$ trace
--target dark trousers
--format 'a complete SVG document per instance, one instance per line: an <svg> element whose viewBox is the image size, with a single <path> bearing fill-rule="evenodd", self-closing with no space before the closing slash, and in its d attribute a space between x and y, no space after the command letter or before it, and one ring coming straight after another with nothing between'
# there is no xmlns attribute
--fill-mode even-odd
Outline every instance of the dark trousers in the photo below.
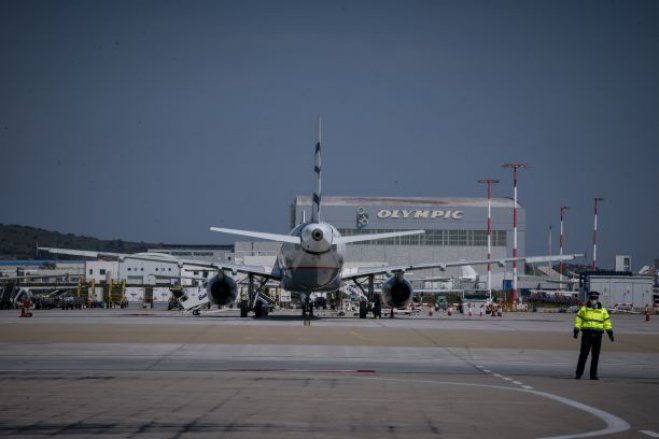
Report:
<svg viewBox="0 0 659 439"><path fill-rule="evenodd" d="M585 369L585 364L589 354L592 351L590 366L590 378L596 378L598 375L597 371L603 332L586 330L582 332L581 346L576 373L576 377L581 377Z"/></svg>

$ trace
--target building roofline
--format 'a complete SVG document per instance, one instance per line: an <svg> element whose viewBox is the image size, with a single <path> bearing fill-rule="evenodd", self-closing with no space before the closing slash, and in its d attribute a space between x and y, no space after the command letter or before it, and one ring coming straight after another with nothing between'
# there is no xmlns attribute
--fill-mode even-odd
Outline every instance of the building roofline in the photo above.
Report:
<svg viewBox="0 0 659 439"><path fill-rule="evenodd" d="M383 197L361 196L324 196L322 199L322 204L327 206L346 205L351 205L360 206L362 205L375 206L408 205L412 206L437 206L486 207L488 202L487 197ZM510 197L496 197L492 199L492 207L496 207L513 208L514 202ZM306 195L299 195L294 199L294 204L305 206L311 204L311 197ZM517 206L522 207L518 200Z"/></svg>

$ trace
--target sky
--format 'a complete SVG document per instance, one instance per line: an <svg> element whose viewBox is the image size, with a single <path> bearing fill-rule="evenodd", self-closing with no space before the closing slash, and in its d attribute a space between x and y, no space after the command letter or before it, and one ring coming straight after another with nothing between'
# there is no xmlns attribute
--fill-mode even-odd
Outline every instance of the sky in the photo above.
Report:
<svg viewBox="0 0 659 439"><path fill-rule="evenodd" d="M593 197L601 195L598 238L598 266L613 268L615 254L630 254L635 270L659 257L659 1L172 1L0 1L0 185L2 196L0 223L19 224L107 239L196 244L232 243L233 238L208 231L210 225L286 233L289 226L289 206L295 196L311 194L317 117L323 118L323 196L484 197L487 189L477 179L498 178L493 195L512 197L512 172L501 164L522 161L530 166L520 171L518 197L526 212L526 254L547 254L549 226L553 227L553 251L557 252L560 206L569 206L565 222L565 252L592 254Z"/></svg>

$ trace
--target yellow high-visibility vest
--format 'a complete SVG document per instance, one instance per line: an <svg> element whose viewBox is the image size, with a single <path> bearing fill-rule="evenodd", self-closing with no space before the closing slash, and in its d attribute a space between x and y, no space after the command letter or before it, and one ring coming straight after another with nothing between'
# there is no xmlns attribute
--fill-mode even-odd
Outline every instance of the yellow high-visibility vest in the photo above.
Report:
<svg viewBox="0 0 659 439"><path fill-rule="evenodd" d="M611 330L612 326L609 314L606 308L601 307L601 303L599 308L593 308L586 306L582 306L579 310L575 318L574 327L583 330L593 330L600 331Z"/></svg>

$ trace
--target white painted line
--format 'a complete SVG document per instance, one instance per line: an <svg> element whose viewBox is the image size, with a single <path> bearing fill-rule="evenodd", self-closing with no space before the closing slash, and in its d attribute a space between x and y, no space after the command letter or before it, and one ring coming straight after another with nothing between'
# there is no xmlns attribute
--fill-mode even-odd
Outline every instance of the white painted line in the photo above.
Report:
<svg viewBox="0 0 659 439"><path fill-rule="evenodd" d="M521 386L521 387L528 390L532 390L533 388L532 386L524 385Z"/></svg>
<svg viewBox="0 0 659 439"><path fill-rule="evenodd" d="M528 393L547 398L585 412L603 421L607 425L603 429L569 435L545 437L539 439L575 439L599 436L604 435L608 435L629 430L631 427L626 421L610 413L604 411L570 399L549 393L530 389L506 386L453 382L422 380L413 380L373 377L351 377L344 377L344 379L355 380L367 380L437 385L453 385L473 387L481 387L495 389Z"/></svg>
<svg viewBox="0 0 659 439"><path fill-rule="evenodd" d="M659 438L659 433L653 432L655 431L644 430L640 430L640 433L642 433L648 436L656 438Z"/></svg>
<svg viewBox="0 0 659 439"><path fill-rule="evenodd" d="M508 377L503 377L503 379L510 382L511 381L513 381L513 379Z"/></svg>
<svg viewBox="0 0 659 439"><path fill-rule="evenodd" d="M483 369L483 372L490 374L491 372L491 371L487 369Z"/></svg>
<svg viewBox="0 0 659 439"><path fill-rule="evenodd" d="M546 397L586 412L601 419L606 423L607 427L603 429L579 434L548 437L540 439L571 439L591 437L622 432L630 429L630 425L622 419L616 416L601 410L570 399L548 393L533 390L529 392Z"/></svg>
<svg viewBox="0 0 659 439"><path fill-rule="evenodd" d="M512 381L512 383L518 385L522 386L523 384L522 382L516 381Z"/></svg>

